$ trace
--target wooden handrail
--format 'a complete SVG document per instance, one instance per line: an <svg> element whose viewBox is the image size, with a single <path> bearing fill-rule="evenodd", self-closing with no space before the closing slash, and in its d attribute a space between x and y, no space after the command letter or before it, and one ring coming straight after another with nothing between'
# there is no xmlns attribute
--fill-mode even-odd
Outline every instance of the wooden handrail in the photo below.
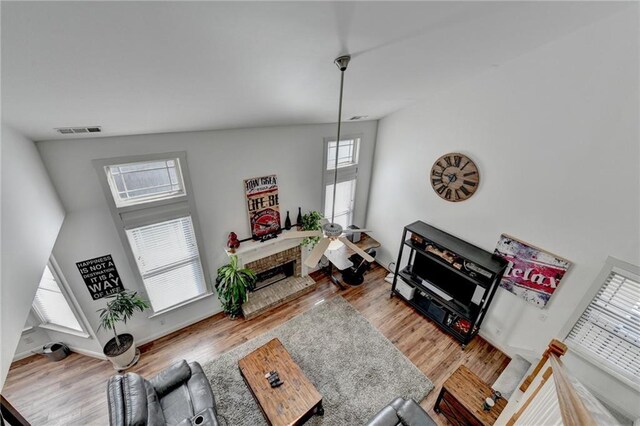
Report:
<svg viewBox="0 0 640 426"><path fill-rule="evenodd" d="M520 387L521 392L525 392L531 384L549 358L552 353L558 357L564 355L567 351L567 346L563 343L556 339L552 339L548 346L548 347L543 354L542 357L531 374L524 380Z"/></svg>
<svg viewBox="0 0 640 426"><path fill-rule="evenodd" d="M562 418L565 425L597 426L597 424L584 404L571 382L563 364L559 357L555 354L551 354L549 359L552 370Z"/></svg>

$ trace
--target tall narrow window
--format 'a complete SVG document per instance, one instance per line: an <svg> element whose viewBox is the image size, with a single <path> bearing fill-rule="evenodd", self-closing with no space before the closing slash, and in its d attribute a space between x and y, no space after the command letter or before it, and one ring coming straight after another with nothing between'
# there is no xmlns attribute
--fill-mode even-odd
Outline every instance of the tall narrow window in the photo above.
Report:
<svg viewBox="0 0 640 426"><path fill-rule="evenodd" d="M50 261L45 268L44 272L39 284L33 303L33 309L41 322L41 326L56 328L58 332L68 330L83 333L85 333L79 321L71 307L61 288L61 279Z"/></svg>
<svg viewBox="0 0 640 426"><path fill-rule="evenodd" d="M600 277L604 276L598 291L579 318L569 333L566 340L569 345L573 348L589 357L595 358L600 362L617 372L636 381L640 378L640 276L627 269L611 265L611 258Z"/></svg>
<svg viewBox="0 0 640 426"><path fill-rule="evenodd" d="M137 268L145 292L155 313L162 312L191 301L209 293L206 270L201 258L197 223L194 216L195 206L189 184L184 153L178 153L121 159L95 160L96 167L103 172L106 178L103 185L124 244L131 257L131 263Z"/></svg>
<svg viewBox="0 0 640 426"><path fill-rule="evenodd" d="M324 176L323 180L325 189L324 194L324 213L326 218L331 219L333 204L334 178L336 178L336 155L337 157L337 184L335 190L335 215L334 222L341 225L345 228L353 223L353 216L355 207L356 187L358 171L358 160L360 137L349 138L341 139L339 146L334 139L325 139L325 153Z"/></svg>

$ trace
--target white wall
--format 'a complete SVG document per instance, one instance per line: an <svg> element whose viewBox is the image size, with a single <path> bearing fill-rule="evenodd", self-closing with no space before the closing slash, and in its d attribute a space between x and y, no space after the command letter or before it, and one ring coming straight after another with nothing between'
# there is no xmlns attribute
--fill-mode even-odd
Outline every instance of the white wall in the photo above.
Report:
<svg viewBox="0 0 640 426"><path fill-rule="evenodd" d="M111 253L126 289L140 290L139 281L125 254L91 160L139 154L186 151L188 164L205 250L202 255L214 279L217 268L229 260L223 250L229 231L235 231L241 239L250 236L242 179L274 173L278 176L282 222L288 209L295 223L298 205L305 211L321 209L323 138L334 135L336 125L316 125L148 135L38 142L39 151L68 213L54 249L54 255L91 327L95 330L98 324L96 310L105 304L101 301L93 301L75 266L76 262ZM142 343L221 311L215 295L148 320L148 313L136 315L126 328ZM345 124L344 134L362 134L357 204L355 224L364 224L376 133L377 121ZM102 351L88 340L82 348L91 351ZM103 345L111 336L101 331L98 337ZM74 346L81 347L82 342L73 342Z"/></svg>
<svg viewBox="0 0 640 426"><path fill-rule="evenodd" d="M37 288L62 223L65 213L59 199L43 165L34 143L3 124L1 155L2 176L1 239L2 244L1 259L1 324L0 328L2 347L0 351L1 363L0 388L3 384L11 362L15 352Z"/></svg>
<svg viewBox="0 0 640 426"><path fill-rule="evenodd" d="M638 115L638 5L634 4L625 12L585 28L444 92L434 95L429 101L393 114L380 120L367 225L383 244L378 256L384 264L395 259L403 226L415 220L423 220L490 251L494 249L501 233L508 233L571 260L573 265L545 310L539 310L500 288L481 332L504 348L524 348L539 353L563 326L609 255L638 265L640 254L640 183ZM478 163L481 176L480 188L470 200L459 203L450 203L440 199L430 187L428 173L434 161L442 154L456 151L466 153ZM640 405L632 406L640 416Z"/></svg>
<svg viewBox="0 0 640 426"><path fill-rule="evenodd" d="M30 326L30 329L22 333L21 337L16 348L13 360L14 361L24 358L33 354L34 353L40 353L44 345L53 340L51 338L45 329L37 327L39 320L31 311L24 326Z"/></svg>

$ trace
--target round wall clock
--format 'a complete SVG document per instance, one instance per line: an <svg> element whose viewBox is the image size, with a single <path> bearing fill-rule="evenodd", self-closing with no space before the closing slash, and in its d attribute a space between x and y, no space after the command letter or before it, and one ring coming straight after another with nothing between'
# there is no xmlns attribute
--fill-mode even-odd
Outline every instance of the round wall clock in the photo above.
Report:
<svg viewBox="0 0 640 426"><path fill-rule="evenodd" d="M464 155L459 153L449 153L438 158L431 168L430 177L431 184L435 192L444 200L454 202L463 201L471 197L477 189L479 184L479 172L477 166L471 159Z"/></svg>

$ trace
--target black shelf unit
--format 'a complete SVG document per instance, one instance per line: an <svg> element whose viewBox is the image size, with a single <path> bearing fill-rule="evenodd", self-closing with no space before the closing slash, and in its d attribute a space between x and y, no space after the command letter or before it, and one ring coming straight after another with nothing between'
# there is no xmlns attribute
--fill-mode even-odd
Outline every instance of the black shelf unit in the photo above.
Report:
<svg viewBox="0 0 640 426"><path fill-rule="evenodd" d="M506 261L476 246L421 221L417 221L404 228L390 295L398 295L418 311L460 341L463 349L477 335L488 308L494 296L507 265ZM477 287L472 302L467 303L448 296L447 292L438 290L448 288L441 282L434 282L433 278L418 277L412 272L416 254L419 252L423 268L431 266L447 272L438 274L438 280L454 279ZM399 280L413 290L413 297L407 298L397 290ZM403 256L408 253L407 262L403 262Z"/></svg>

